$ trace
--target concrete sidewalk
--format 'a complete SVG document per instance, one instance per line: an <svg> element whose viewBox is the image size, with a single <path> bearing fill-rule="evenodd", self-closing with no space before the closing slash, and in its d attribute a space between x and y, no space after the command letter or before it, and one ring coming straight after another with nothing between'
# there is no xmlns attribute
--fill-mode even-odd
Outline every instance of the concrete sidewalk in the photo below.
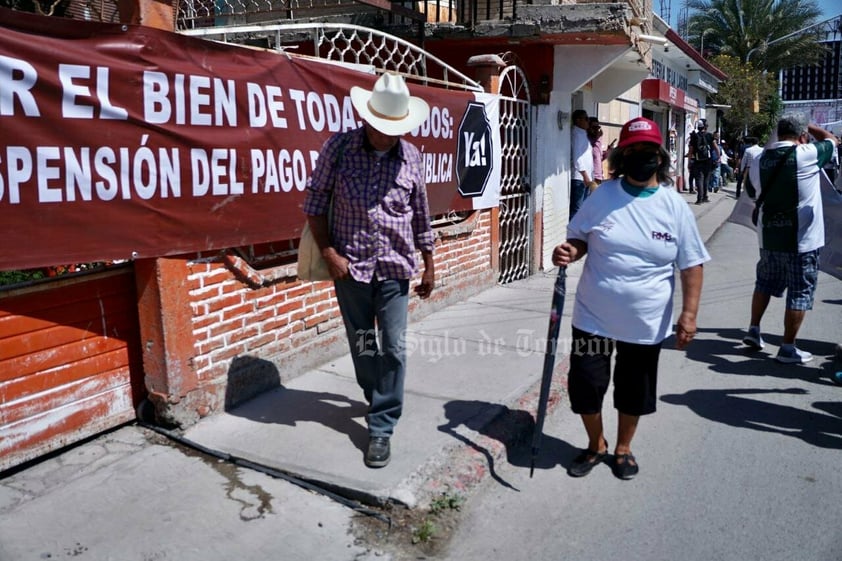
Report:
<svg viewBox="0 0 842 561"><path fill-rule="evenodd" d="M409 326L409 360L404 414L392 440L392 461L385 469L367 469L362 462L367 436L364 419L365 404L355 379L349 354L332 361L227 412L209 416L180 435L208 449L240 458L296 477L361 503L419 505L444 491L465 493L488 477L498 478L494 468L513 441L530 438L542 367L555 270L491 289L427 316ZM0 559L10 561L88 553L88 559L127 559L119 551L136 551L142 542L145 559L209 559L198 550L184 549L183 541L189 532L208 531L204 545L225 556L225 538L242 526L255 533L254 550L236 549L239 559L269 559L272 543L303 543L299 558L345 559L356 546L341 528L352 512L334 501L289 486L258 471L240 469L173 443L156 433L132 424L0 479ZM693 205L694 195L684 195L694 212L704 239L708 239L727 218L735 202L732 191L719 191L708 205ZM568 268L568 294L555 372L566 372L565 338L569 337L572 298L582 268L579 263ZM283 524L263 524L278 503L283 501ZM566 377L556 375L550 406L557 405Z"/></svg>
<svg viewBox="0 0 842 561"><path fill-rule="evenodd" d="M392 439L392 463L375 471L362 464L368 438L364 420L365 404L356 382L350 355L346 355L228 412L207 418L185 432L187 438L209 448L220 450L283 471L370 504L396 502L413 506L448 488L463 492L493 472L493 459L499 458L514 439L529 437L543 368L550 305L556 270L513 283L497 286L410 324L408 335L408 369L404 415ZM691 205L705 240L727 219L735 201L732 195L720 190L707 205ZM565 339L569 333L572 304L565 307L555 373L566 372ZM568 268L568 304L572 300L581 270L580 262ZM552 396L562 390L566 378L556 375Z"/></svg>

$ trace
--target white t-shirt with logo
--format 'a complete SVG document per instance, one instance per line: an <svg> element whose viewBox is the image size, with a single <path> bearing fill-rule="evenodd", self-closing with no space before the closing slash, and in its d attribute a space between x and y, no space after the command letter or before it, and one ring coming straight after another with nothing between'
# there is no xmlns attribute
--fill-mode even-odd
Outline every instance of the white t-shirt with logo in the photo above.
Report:
<svg viewBox="0 0 842 561"><path fill-rule="evenodd" d="M630 195L622 186L621 180L612 180L604 183L590 195L568 226L568 238L581 240L589 244L582 275L578 284L573 314L573 326L587 332L625 342L644 344L658 344L671 333L673 302L676 269L682 270L707 262L710 258L699 233L695 218L684 199L673 189L663 186L647 197Z"/></svg>

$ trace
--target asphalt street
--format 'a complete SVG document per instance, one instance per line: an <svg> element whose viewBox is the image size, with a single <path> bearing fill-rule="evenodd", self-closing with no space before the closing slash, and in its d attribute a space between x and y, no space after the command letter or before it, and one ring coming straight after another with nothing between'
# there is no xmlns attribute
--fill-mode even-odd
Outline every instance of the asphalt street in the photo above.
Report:
<svg viewBox="0 0 842 561"><path fill-rule="evenodd" d="M530 480L526 450L512 450L509 462L497 472L509 487L492 481L470 500L462 525L452 541L446 558L455 560L508 559L684 561L838 561L842 559L840 450L842 446L842 388L829 381L835 344L841 339L842 281L821 274L814 310L807 315L798 344L816 355L809 365L784 365L774 362L782 331L783 303L774 298L761 326L768 345L762 352L748 352L740 342L747 323L757 248L753 233L741 226L725 224L706 245L714 258L706 267L698 337L686 352L675 351L668 340L661 359L658 412L642 419L632 447L642 469L633 481L616 480L608 465L601 465L581 480L566 476L565 467L587 442L580 421L563 405L547 421L539 468ZM616 415L609 396L605 411L609 445L616 434Z"/></svg>

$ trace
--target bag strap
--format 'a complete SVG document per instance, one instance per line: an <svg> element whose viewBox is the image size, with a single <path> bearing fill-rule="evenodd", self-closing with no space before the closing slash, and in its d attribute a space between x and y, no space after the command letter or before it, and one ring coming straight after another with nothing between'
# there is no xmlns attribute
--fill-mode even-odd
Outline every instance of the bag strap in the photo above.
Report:
<svg viewBox="0 0 842 561"><path fill-rule="evenodd" d="M795 149L797 145L794 145L787 150L778 162L771 175L769 183L771 185L778 174L789 157ZM763 189L761 184L760 189L760 193L756 201L755 206L756 209L760 209L765 201L766 196L770 189Z"/></svg>

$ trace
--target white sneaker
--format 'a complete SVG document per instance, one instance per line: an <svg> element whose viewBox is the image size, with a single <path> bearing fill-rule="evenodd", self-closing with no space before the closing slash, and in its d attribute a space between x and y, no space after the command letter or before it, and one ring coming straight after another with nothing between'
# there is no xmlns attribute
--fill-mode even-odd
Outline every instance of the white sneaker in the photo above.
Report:
<svg viewBox="0 0 842 561"><path fill-rule="evenodd" d="M801 350L793 346L791 349L787 349L781 348L775 358L778 362L791 364L792 363L807 363L813 359L813 355L806 351Z"/></svg>
<svg viewBox="0 0 842 561"><path fill-rule="evenodd" d="M760 350L764 348L765 345L760 332L759 328L750 327L747 335L743 338L742 342L746 345L756 350Z"/></svg>

